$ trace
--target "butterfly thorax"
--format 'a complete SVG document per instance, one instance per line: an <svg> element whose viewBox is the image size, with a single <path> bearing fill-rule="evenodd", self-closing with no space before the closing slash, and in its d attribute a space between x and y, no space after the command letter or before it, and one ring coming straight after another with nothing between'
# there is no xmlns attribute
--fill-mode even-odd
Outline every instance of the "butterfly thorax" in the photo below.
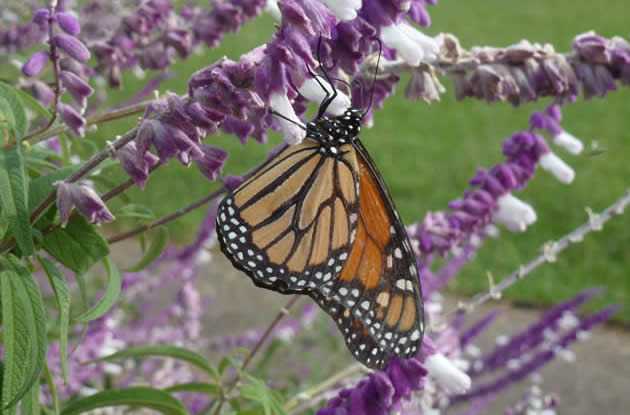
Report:
<svg viewBox="0 0 630 415"><path fill-rule="evenodd" d="M339 147L345 144L351 143L357 138L360 131L360 125L362 117L362 113L355 109L348 109L342 115L332 118L324 116L313 122L307 123L307 137L318 142L321 146L321 151L329 154L335 156L341 155Z"/></svg>

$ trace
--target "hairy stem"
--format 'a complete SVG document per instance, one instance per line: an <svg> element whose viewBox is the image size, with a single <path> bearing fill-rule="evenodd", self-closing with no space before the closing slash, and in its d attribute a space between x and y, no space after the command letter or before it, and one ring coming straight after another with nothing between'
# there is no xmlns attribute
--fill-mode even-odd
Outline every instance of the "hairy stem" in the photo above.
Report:
<svg viewBox="0 0 630 415"><path fill-rule="evenodd" d="M573 243L581 242L588 233L602 230L604 224L617 215L621 215L624 211L625 207L630 204L630 189L624 195L598 215L587 208L589 218L586 223L556 241L550 241L544 244L539 255L524 265L520 267L498 283L493 285L485 292L476 295L468 301L458 304L457 308L443 316L442 321L448 321L454 317L457 313L469 313L478 306L492 299L500 298L502 293L517 282L523 279L537 268L547 262L551 263L555 262L557 255L568 247Z"/></svg>

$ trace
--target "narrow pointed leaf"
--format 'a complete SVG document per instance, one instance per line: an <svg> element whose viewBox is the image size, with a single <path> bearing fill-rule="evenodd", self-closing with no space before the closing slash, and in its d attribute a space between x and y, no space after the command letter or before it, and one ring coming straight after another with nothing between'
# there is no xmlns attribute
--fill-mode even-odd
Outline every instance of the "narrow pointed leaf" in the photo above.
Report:
<svg viewBox="0 0 630 415"><path fill-rule="evenodd" d="M2 400L1 407L6 409L15 405L29 391L33 384L39 380L39 376L45 359L46 347L46 317L39 291L29 271L14 256L0 257L0 265L5 269L0 275L0 297L2 301L3 331L3 339L5 367L2 389Z"/></svg>
<svg viewBox="0 0 630 415"><path fill-rule="evenodd" d="M44 257L38 257L39 262L47 277L55 296L59 320L59 335L60 355L62 371L62 375L65 383L67 383L67 373L68 375L67 364L68 332L69 326L69 314L71 303L71 298L64 277L53 262Z"/></svg>
<svg viewBox="0 0 630 415"><path fill-rule="evenodd" d="M75 322L83 323L91 321L101 317L111 308L119 296L121 289L121 276L115 264L108 257L103 260L108 276L107 286L104 294L94 306L74 318Z"/></svg>
<svg viewBox="0 0 630 415"><path fill-rule="evenodd" d="M103 391L82 399L72 402L62 410L61 415L73 415L78 414L99 408L118 406L125 406L142 407L152 409L166 415L188 415L187 409L180 401L173 397L167 392L147 387L130 387L122 389L112 389Z"/></svg>
<svg viewBox="0 0 630 415"><path fill-rule="evenodd" d="M190 350L181 347L168 345L147 345L145 346L138 346L125 349L113 354L87 363L99 362L127 358L138 358L156 356L173 358L187 362L203 370L215 379L219 378L217 370L209 363L207 359L200 354Z"/></svg>
<svg viewBox="0 0 630 415"><path fill-rule="evenodd" d="M160 226L152 231L151 245L141 260L135 265L125 270L128 272L136 272L141 270L148 266L156 259L157 259L166 247L169 240L169 234L167 228L163 226Z"/></svg>
<svg viewBox="0 0 630 415"><path fill-rule="evenodd" d="M59 415L60 411L59 402L54 381L52 374L49 369L47 364L45 362L44 367L44 377L46 381L53 404L53 412L55 415Z"/></svg>
<svg viewBox="0 0 630 415"><path fill-rule="evenodd" d="M28 204L28 185L24 167L24 160L21 143L19 142L15 147L0 151L0 202L3 211L8 221L9 227L21 251L24 255L29 256L34 253L34 247L29 219Z"/></svg>
<svg viewBox="0 0 630 415"><path fill-rule="evenodd" d="M14 121L14 126L20 139L23 137L27 129L27 122L26 113L21 98L14 87L4 82L0 82L0 97L4 98L10 107Z"/></svg>

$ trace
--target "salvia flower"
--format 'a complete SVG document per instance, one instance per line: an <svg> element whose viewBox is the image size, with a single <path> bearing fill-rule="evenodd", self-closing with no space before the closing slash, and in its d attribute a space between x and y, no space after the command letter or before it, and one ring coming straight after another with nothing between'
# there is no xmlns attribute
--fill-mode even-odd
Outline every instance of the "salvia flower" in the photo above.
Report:
<svg viewBox="0 0 630 415"><path fill-rule="evenodd" d="M317 79L311 78L305 81L299 89L300 94L301 94L310 101L321 103L325 97L327 93L332 93L332 86L322 77L318 75ZM345 94L338 90L337 93L337 97L333 100L328 108L329 113L336 116L343 114L351 105L351 99Z"/></svg>
<svg viewBox="0 0 630 415"><path fill-rule="evenodd" d="M469 376L458 368L446 357L439 353L435 353L427 358L424 363L424 365L428 371L429 375L435 379L448 393L452 394L465 392L471 387L471 380Z"/></svg>
<svg viewBox="0 0 630 415"><path fill-rule="evenodd" d="M357 13L361 8L362 4L362 0L347 0L342 2L334 0L321 0L331 11L339 20L344 21L349 21L354 19L357 17Z"/></svg>
<svg viewBox="0 0 630 415"><path fill-rule="evenodd" d="M63 103L57 103L57 109L63 120L70 128L74 134L83 137L85 133L86 122L83 116L82 116L70 105Z"/></svg>
<svg viewBox="0 0 630 415"><path fill-rule="evenodd" d="M68 183L60 181L55 183L56 190L57 206L59 211L62 228L66 226L68 222L73 205L80 214L86 217L90 223L96 224L114 221L114 217L105 204L94 190L84 185L80 185L73 183Z"/></svg>
<svg viewBox="0 0 630 415"><path fill-rule="evenodd" d="M147 181L150 168L158 163L159 159L149 152L144 153L144 160L140 163L138 163L138 157L139 157L135 142L130 142L115 153L115 157L119 160L123 169L132 179L140 189L143 189Z"/></svg>
<svg viewBox="0 0 630 415"><path fill-rule="evenodd" d="M87 82L72 72L61 70L60 75L63 87L67 90L75 101L81 108L85 108L87 104L87 99L94 91Z"/></svg>
<svg viewBox="0 0 630 415"><path fill-rule="evenodd" d="M71 14L66 12L55 12L55 18L60 28L66 33L70 35L75 36L80 33L80 27L78 22L75 17Z"/></svg>
<svg viewBox="0 0 630 415"><path fill-rule="evenodd" d="M200 143L199 146L204 155L203 156L192 160L205 177L209 180L214 181L221 172L224 164L228 157L228 153L224 150L214 146L208 145L204 143Z"/></svg>
<svg viewBox="0 0 630 415"><path fill-rule="evenodd" d="M53 41L55 45L66 53L72 58L81 63L88 61L90 58L90 52L82 42L75 37L64 33L59 33L53 37Z"/></svg>
<svg viewBox="0 0 630 415"><path fill-rule="evenodd" d="M22 67L22 73L27 76L31 77L36 75L40 73L47 63L49 59L49 51L40 51L33 54Z"/></svg>

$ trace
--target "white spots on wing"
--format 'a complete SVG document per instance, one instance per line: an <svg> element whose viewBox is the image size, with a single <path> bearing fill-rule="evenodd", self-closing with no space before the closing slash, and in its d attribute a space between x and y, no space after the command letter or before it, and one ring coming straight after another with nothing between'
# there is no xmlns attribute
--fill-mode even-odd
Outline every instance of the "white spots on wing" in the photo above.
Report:
<svg viewBox="0 0 630 415"><path fill-rule="evenodd" d="M369 310L370 304L370 302L366 300L361 303L361 307L365 310Z"/></svg>
<svg viewBox="0 0 630 415"><path fill-rule="evenodd" d="M401 289L399 290L404 290L405 288L405 284L406 280L402 279L398 279L395 284L397 288Z"/></svg>
<svg viewBox="0 0 630 415"><path fill-rule="evenodd" d="M410 339L413 341L415 341L419 339L420 337L420 331L417 329L411 334ZM421 321L420 327L423 328L423 325Z"/></svg>
<svg viewBox="0 0 630 415"><path fill-rule="evenodd" d="M351 292L354 297L359 297L360 292L359 289L355 288L351 290L353 291Z"/></svg>
<svg viewBox="0 0 630 415"><path fill-rule="evenodd" d="M346 296L348 294L348 290L344 287L343 287L339 289L339 294L343 296Z"/></svg>
<svg viewBox="0 0 630 415"><path fill-rule="evenodd" d="M402 257L402 252L400 248L396 248L394 251L394 255L397 259L401 259Z"/></svg>

